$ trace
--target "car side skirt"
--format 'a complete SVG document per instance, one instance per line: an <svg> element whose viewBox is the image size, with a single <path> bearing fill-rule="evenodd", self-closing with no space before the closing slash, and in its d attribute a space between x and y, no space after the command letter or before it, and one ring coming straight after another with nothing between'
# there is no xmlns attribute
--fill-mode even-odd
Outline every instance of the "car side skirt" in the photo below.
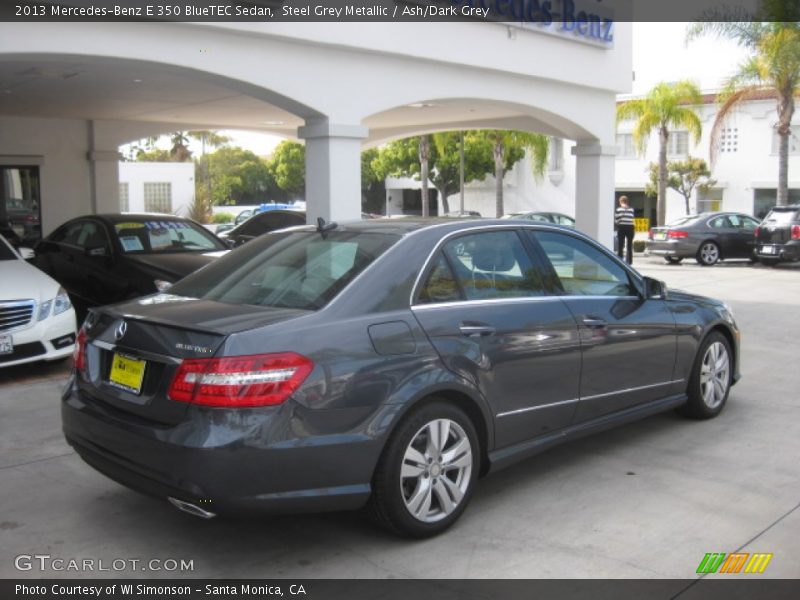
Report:
<svg viewBox="0 0 800 600"><path fill-rule="evenodd" d="M684 393L665 397L645 404L632 407L589 421L573 425L557 431L511 446L493 451L489 453L490 468L489 473L495 472L526 458L536 455L556 445L632 422L675 408L687 402L688 396Z"/></svg>

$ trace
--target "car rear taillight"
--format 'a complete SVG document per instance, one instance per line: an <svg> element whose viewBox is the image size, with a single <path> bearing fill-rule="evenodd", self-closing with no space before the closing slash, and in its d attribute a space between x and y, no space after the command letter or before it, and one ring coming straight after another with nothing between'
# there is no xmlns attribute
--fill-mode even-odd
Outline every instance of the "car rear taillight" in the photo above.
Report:
<svg viewBox="0 0 800 600"><path fill-rule="evenodd" d="M313 361L294 352L257 355L203 359L187 359L181 363L170 385L168 396L171 400L213 407L255 407L281 404L297 390L313 369Z"/></svg>
<svg viewBox="0 0 800 600"><path fill-rule="evenodd" d="M754 237L757 239L760 233L760 226L757 226L754 231Z"/></svg>
<svg viewBox="0 0 800 600"><path fill-rule="evenodd" d="M86 369L86 354L87 334L85 328L81 327L77 336L73 356L74 368L79 372L84 372Z"/></svg>
<svg viewBox="0 0 800 600"><path fill-rule="evenodd" d="M652 228L648 230L648 239L653 240L654 238L653 230Z"/></svg>
<svg viewBox="0 0 800 600"><path fill-rule="evenodd" d="M688 238L688 232L680 230L670 230L668 233L668 239L681 239Z"/></svg>
<svg viewBox="0 0 800 600"><path fill-rule="evenodd" d="M800 225L793 225L791 229L791 238L792 240L796 240L800 239Z"/></svg>

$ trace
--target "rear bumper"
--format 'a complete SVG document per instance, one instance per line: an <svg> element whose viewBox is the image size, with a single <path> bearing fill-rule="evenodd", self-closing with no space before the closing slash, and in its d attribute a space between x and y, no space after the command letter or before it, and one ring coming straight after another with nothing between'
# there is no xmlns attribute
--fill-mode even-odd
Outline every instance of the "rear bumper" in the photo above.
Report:
<svg viewBox="0 0 800 600"><path fill-rule="evenodd" d="M696 244L677 240L671 240L659 241L647 240L645 243L646 250L650 255L660 256L682 258L692 257L696 256L698 248Z"/></svg>
<svg viewBox="0 0 800 600"><path fill-rule="evenodd" d="M195 504L216 514L292 513L355 509L363 505L369 497L371 476L382 446L381 441L362 435L331 435L269 441L273 431L291 429L293 420L302 418L290 404L241 414L237 423L221 414L198 411L183 423L173 426L148 422L103 404L70 387L62 401L62 420L65 437L85 462L108 477L132 489L163 499L171 497Z"/></svg>
<svg viewBox="0 0 800 600"><path fill-rule="evenodd" d="M771 244L758 242L754 250L755 255L760 258L794 261L800 260L800 240L793 240L784 244Z"/></svg>

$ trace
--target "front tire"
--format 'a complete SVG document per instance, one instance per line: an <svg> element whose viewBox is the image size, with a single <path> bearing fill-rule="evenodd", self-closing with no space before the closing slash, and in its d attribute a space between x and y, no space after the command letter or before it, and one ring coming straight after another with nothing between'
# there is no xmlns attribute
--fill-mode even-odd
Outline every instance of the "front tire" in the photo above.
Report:
<svg viewBox="0 0 800 600"><path fill-rule="evenodd" d="M699 264L703 266L711 266L717 263L720 259L720 250L718 245L712 241L707 241L702 243L698 251L696 259Z"/></svg>
<svg viewBox="0 0 800 600"><path fill-rule="evenodd" d="M708 419L717 416L723 409L728 397L732 381L733 356L729 343L725 336L715 330L707 336L699 348L691 374L687 390L688 402L678 409L681 414L688 417L698 419Z"/></svg>
<svg viewBox="0 0 800 600"><path fill-rule="evenodd" d="M479 470L479 441L473 424L466 414L454 405L438 400L413 411L403 419L392 434L376 469L373 479L373 492L368 505L369 514L376 523L389 530L408 537L423 538L439 534L451 526L463 513L472 495Z"/></svg>

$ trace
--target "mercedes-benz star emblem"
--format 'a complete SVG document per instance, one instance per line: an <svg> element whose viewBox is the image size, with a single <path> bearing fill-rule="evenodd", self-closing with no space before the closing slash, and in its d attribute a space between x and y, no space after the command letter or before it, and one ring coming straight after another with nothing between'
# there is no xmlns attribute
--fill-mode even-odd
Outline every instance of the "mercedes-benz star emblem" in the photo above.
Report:
<svg viewBox="0 0 800 600"><path fill-rule="evenodd" d="M118 340L122 339L126 333L127 329L127 323L124 321L120 321L115 330L115 339Z"/></svg>

